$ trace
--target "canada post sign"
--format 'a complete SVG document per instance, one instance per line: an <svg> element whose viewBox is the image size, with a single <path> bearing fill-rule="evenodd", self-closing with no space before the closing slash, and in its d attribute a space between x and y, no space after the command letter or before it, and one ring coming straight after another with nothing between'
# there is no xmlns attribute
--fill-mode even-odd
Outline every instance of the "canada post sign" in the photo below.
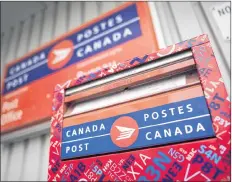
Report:
<svg viewBox="0 0 232 182"><path fill-rule="evenodd" d="M210 114L206 104L204 96L203 96L155 107L134 112L94 121L72 126L64 127L62 131L61 158L64 159L91 155L102 154L118 151L145 147L192 140L197 139L210 137L214 136Z"/></svg>
<svg viewBox="0 0 232 182"><path fill-rule="evenodd" d="M4 94L9 92L15 89L31 83L31 82L46 76L49 74L59 71L59 68L64 68L69 66L91 56L93 56L98 53L126 42L135 38L141 36L141 32L138 15L135 4L128 7L94 24L87 28L75 33L37 53L37 54L27 58L9 67L5 81Z"/></svg>
<svg viewBox="0 0 232 182"><path fill-rule="evenodd" d="M63 83L67 80L76 77L84 76L90 73L94 76L94 73L113 64L117 65L117 62L124 61L134 56L129 49L138 49L137 55L146 53L157 49L149 13L148 8L146 3L128 3L123 6L106 14L68 34L62 37L48 45L19 60L15 63L8 66L4 82L2 116L1 124L4 130L13 129L24 123L24 124L51 116L52 101L51 100L54 88L57 83ZM138 46L139 42L146 42L148 46L143 47Z"/></svg>

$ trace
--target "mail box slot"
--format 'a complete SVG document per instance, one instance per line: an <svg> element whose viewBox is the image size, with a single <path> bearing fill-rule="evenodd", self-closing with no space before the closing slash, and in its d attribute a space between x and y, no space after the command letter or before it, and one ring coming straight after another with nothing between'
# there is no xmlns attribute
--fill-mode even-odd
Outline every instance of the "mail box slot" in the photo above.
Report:
<svg viewBox="0 0 232 182"><path fill-rule="evenodd" d="M195 164L195 169L201 169L203 165L210 165L217 171L209 177L201 175L193 180L199 180L208 179L217 180L225 178L229 173L230 165L226 164L227 168L223 168L228 154L228 140L230 136L229 132L222 140L219 135L225 134L225 128L217 124L229 114L229 102L219 70L210 45L206 35L202 35L151 54L121 62L111 70L101 70L98 75L69 80L64 84L58 84L55 89L53 104L53 114L51 126L50 160L49 167L49 179L58 179L61 174L66 180L101 181L109 180L124 181L150 180L161 181L166 179L173 180L188 180L189 164ZM151 159L156 167L162 170L155 176L147 172L152 168ZM112 166L123 172L122 176L112 170ZM210 64L204 61L208 60L201 57L209 56L211 60ZM167 173L177 166L175 173ZM138 172L127 172L135 169L136 164ZM62 172L70 168L68 175ZM194 42L190 47L189 42Z"/></svg>

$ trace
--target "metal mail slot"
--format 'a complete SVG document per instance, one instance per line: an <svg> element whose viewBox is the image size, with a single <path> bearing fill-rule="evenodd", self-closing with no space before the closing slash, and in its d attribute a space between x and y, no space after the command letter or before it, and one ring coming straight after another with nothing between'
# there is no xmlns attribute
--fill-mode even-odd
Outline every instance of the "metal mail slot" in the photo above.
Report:
<svg viewBox="0 0 232 182"><path fill-rule="evenodd" d="M65 90L65 103L66 107L65 111L62 131L61 158L63 160L74 158L85 157L144 148L188 141L204 138L209 138L215 136L210 115L196 70L196 67L190 51L185 52L167 57L127 70L75 87Z"/></svg>
<svg viewBox="0 0 232 182"><path fill-rule="evenodd" d="M158 68L169 65L179 62L179 63L187 59L191 59L192 57L192 53L189 49L188 51L183 52L175 55L163 58L160 58L160 59L150 63L142 65L138 67L132 68L133 69L123 71L116 74L111 75L95 81L93 81L89 83L83 84L79 86L66 89L65 94L67 96L77 93L81 91L96 87L115 81L129 77L134 75L143 73Z"/></svg>

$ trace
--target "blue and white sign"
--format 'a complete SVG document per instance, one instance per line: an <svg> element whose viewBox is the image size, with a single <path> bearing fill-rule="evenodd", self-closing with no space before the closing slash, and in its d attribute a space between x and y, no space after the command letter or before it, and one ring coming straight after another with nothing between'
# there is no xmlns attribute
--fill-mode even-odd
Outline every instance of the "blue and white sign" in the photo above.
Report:
<svg viewBox="0 0 232 182"><path fill-rule="evenodd" d="M61 158L64 159L94 155L144 147L187 141L196 139L212 137L215 135L212 125L211 117L204 96L194 98L178 102L168 104L152 108L142 110L134 112L94 121L78 125L63 128L62 133ZM119 121L121 118L125 118L124 122ZM130 118L137 123L129 122Z"/></svg>
<svg viewBox="0 0 232 182"><path fill-rule="evenodd" d="M3 94L8 93L16 89L26 85L34 81L56 72L62 69L79 62L84 59L88 58L96 54L109 49L126 42L136 38L142 35L141 31L140 22L140 18L137 12L136 4L133 4L92 24L91 25L64 38L39 51L32 55L26 57L20 61L10 66L7 71L6 77L4 81L4 89Z"/></svg>

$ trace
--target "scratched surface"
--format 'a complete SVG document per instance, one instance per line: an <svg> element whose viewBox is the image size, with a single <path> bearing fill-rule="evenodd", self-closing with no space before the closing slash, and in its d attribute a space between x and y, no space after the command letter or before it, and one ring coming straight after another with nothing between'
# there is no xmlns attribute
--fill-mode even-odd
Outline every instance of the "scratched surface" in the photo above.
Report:
<svg viewBox="0 0 232 182"><path fill-rule="evenodd" d="M215 181L230 181L230 159L231 155L230 138L230 104L220 72L218 68L217 63L207 36L202 35L192 39L173 45L141 58L135 58L121 63L116 66L101 71L96 74L89 75L76 80L68 80L67 82L57 85L55 89L53 103L53 116L51 122L50 150L48 172L48 181L128 181ZM76 85L123 70L130 68L161 57L185 50L191 48L194 58L197 64L197 68L208 107L210 111L216 136L215 138L199 140L171 145L164 146L114 154L71 160L62 161L60 155L62 130L64 98L64 89Z"/></svg>

